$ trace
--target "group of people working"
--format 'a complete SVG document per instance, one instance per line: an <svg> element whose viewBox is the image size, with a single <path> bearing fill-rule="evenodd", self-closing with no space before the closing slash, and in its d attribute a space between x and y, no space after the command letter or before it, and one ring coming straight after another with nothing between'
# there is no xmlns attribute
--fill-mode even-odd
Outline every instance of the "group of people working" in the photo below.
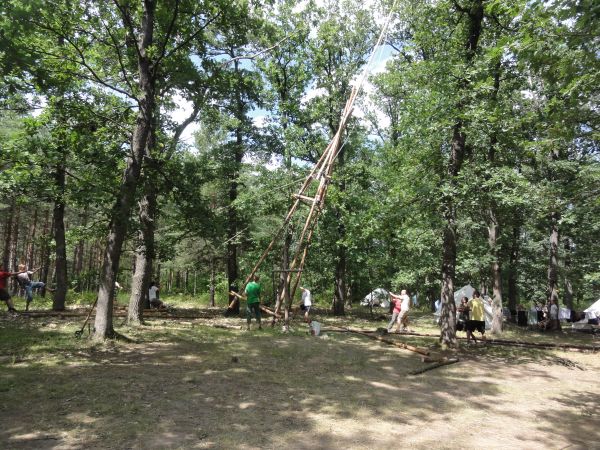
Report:
<svg viewBox="0 0 600 450"><path fill-rule="evenodd" d="M246 286L244 291L246 298L246 312L247 330L251 330L250 329L252 319L253 315L258 325L258 329L262 329L261 314L260 301L261 303L261 291L260 278L258 275L254 275L251 280ZM312 296L310 290L304 287L300 287L302 294L300 308L304 313L304 321L309 324L311 323L310 312L312 305Z"/></svg>
<svg viewBox="0 0 600 450"><path fill-rule="evenodd" d="M33 281L32 276L40 269L28 270L25 264L18 264L18 271L12 272L5 271L2 267L0 270L0 301L4 301L8 307L8 311L15 313L17 312L8 289L7 283L9 278L14 276L15 277L20 288L22 288L25 294L26 304L26 311L29 310L29 306L33 298L33 294L34 290L41 290L45 288L45 283L40 281Z"/></svg>

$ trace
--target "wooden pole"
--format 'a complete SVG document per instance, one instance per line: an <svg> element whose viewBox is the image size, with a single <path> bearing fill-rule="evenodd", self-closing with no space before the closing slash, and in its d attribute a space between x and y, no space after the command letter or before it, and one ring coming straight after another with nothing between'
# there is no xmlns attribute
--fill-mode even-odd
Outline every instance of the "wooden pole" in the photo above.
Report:
<svg viewBox="0 0 600 450"><path fill-rule="evenodd" d="M369 338L375 340L407 350L418 353L425 356L429 356L430 352L428 350L416 347L406 344L399 342L394 341L370 334L362 331L345 328L340 328L340 330L361 335Z"/></svg>

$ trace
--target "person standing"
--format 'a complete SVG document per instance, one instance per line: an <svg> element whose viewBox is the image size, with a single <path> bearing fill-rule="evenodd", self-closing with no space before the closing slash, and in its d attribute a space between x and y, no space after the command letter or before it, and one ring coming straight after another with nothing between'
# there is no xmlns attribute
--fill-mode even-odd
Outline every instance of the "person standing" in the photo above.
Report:
<svg viewBox="0 0 600 450"><path fill-rule="evenodd" d="M261 291L261 287L259 283L259 279L260 279L258 275L254 275L253 279L254 280L247 284L245 289L245 293L247 297L247 306L246 310L247 318L247 330L250 330L250 326L251 322L252 314L254 314L258 325L258 329L262 329L261 320L260 301Z"/></svg>
<svg viewBox="0 0 600 450"><path fill-rule="evenodd" d="M556 299L552 299L550 303L549 314L549 318L547 324L547 329L553 331L560 330L560 323L558 315L559 311Z"/></svg>
<svg viewBox="0 0 600 450"><path fill-rule="evenodd" d="M152 280L149 286L149 293L148 291L150 307L158 309L166 309L166 305L159 299L159 285Z"/></svg>
<svg viewBox="0 0 600 450"><path fill-rule="evenodd" d="M299 287L302 291L302 304L304 312L304 320L306 323L310 323L309 315L312 304L312 298L310 290L304 287Z"/></svg>
<svg viewBox="0 0 600 450"><path fill-rule="evenodd" d="M29 308L29 305L33 299L33 289L42 289L45 287L45 283L40 281L32 281L32 275L40 269L28 270L24 264L18 264L18 272L16 276L18 282L20 286L24 289L25 293L26 301L26 312Z"/></svg>
<svg viewBox="0 0 600 450"><path fill-rule="evenodd" d="M408 324L410 304L410 299L408 295L406 290L402 290L400 295L401 301L401 309L400 313L398 317L399 327L400 325L400 331L410 331L408 328Z"/></svg>
<svg viewBox="0 0 600 450"><path fill-rule="evenodd" d="M15 313L17 312L15 308L10 295L7 288L6 281L9 277L13 276L18 274L18 272L6 272L0 269L0 300L5 302L8 308L8 311Z"/></svg>
<svg viewBox="0 0 600 450"><path fill-rule="evenodd" d="M476 330L480 332L484 341L485 339L485 328L484 309L484 305L479 293L476 289L473 293L473 298L468 301L467 305L470 311L470 318L467 322L466 326L467 334L467 343L470 343L471 337L476 343L476 339L473 333Z"/></svg>
<svg viewBox="0 0 600 450"><path fill-rule="evenodd" d="M390 301L392 305L392 317L387 327L387 331L389 334L392 330L394 323L396 323L401 310L402 300L401 296L390 292Z"/></svg>

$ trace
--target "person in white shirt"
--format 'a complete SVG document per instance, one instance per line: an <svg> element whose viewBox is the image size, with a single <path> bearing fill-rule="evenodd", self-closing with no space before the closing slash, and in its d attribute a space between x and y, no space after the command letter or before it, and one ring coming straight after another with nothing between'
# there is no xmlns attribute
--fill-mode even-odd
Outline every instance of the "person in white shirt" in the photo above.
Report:
<svg viewBox="0 0 600 450"><path fill-rule="evenodd" d="M164 309L166 309L166 305L158 298L159 289L159 285L153 281L150 283L149 292L149 300L151 308Z"/></svg>
<svg viewBox="0 0 600 450"><path fill-rule="evenodd" d="M399 330L400 332L405 331L410 331L408 328L408 315L410 307L410 299L408 295L406 290L402 290L400 295L391 293L392 298L401 299L401 309L399 313L397 318Z"/></svg>
<svg viewBox="0 0 600 450"><path fill-rule="evenodd" d="M302 295L301 308L305 311L304 316L304 318L305 322L310 323L309 315L312 304L312 299L310 290L304 287L299 287L302 291Z"/></svg>
<svg viewBox="0 0 600 450"><path fill-rule="evenodd" d="M33 291L36 289L42 290L45 286L45 283L40 281L32 281L32 275L40 269L28 270L24 264L18 264L18 273L16 277L19 284L25 291L26 303L26 311L28 311L30 303L33 299Z"/></svg>

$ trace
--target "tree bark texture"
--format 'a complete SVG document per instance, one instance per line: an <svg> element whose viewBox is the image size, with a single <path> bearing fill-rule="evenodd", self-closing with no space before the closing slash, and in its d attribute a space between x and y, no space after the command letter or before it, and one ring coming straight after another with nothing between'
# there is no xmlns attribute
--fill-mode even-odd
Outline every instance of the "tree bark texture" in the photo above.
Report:
<svg viewBox="0 0 600 450"><path fill-rule="evenodd" d="M151 179L146 179L146 190L145 194L139 202L139 218L140 228L138 232L138 241L135 252L135 271L132 280L131 292L128 311L128 324L133 325L140 325L143 321L143 310L147 303L149 284L151 280L153 262L155 258L154 238L157 196L156 190Z"/></svg>
<svg viewBox="0 0 600 450"><path fill-rule="evenodd" d="M491 328L491 334L500 334L502 331L503 320L502 307L502 285L501 268L498 247L499 227L493 206L489 208L488 215L488 241L490 252L492 259L491 267L492 277L492 306L493 314Z"/></svg>
<svg viewBox="0 0 600 450"><path fill-rule="evenodd" d="M140 38L138 42L138 70L140 94L138 98L139 109L136 120L131 146L131 152L121 184L119 193L111 215L110 229L104 254L102 267L100 275L94 339L101 340L114 337L113 318L113 299L116 276L118 271L122 245L126 235L129 215L140 175L142 162L149 136L152 128L155 103L155 70L151 63L151 55L147 53L153 43L154 17L156 6L155 1L145 0L143 4L142 20ZM123 21L128 21L130 17L123 17ZM126 10L122 13L127 14Z"/></svg>
<svg viewBox="0 0 600 450"><path fill-rule="evenodd" d="M233 151L232 167L229 178L229 200L228 217L227 236L228 240L227 249L227 268L228 282L230 287L237 287L239 283L238 252L238 241L239 219L238 214L234 204L238 196L238 178L244 153L244 132L243 125L246 121L244 110L245 106L240 90L241 88L241 83L236 83L235 102L235 115L239 125L234 130L235 138L235 142L232 149ZM234 299L233 307L228 308L227 314L239 314L240 308L240 303L235 296L229 296L229 305ZM234 60L234 70L237 77L242 77L239 65L239 60ZM246 286L241 286L242 291Z"/></svg>
<svg viewBox="0 0 600 450"><path fill-rule="evenodd" d="M453 296L455 275L457 238L456 231L456 207L453 195L458 183L457 178L462 166L465 154L466 137L463 129L464 125L462 118L458 118L454 126L447 169L447 175L451 193L445 194L442 200L442 206L445 223L443 233L442 282L441 296L442 308L440 321L441 329L440 339L443 345L455 348L457 344L456 333L456 307ZM480 36L484 13L482 0L476 0L471 3L471 8L459 11L466 15L468 31L465 44L465 63L470 64L475 56ZM457 111L461 111L464 107L464 101L470 89L470 82L466 78L459 81L459 93L461 97L456 106Z"/></svg>

